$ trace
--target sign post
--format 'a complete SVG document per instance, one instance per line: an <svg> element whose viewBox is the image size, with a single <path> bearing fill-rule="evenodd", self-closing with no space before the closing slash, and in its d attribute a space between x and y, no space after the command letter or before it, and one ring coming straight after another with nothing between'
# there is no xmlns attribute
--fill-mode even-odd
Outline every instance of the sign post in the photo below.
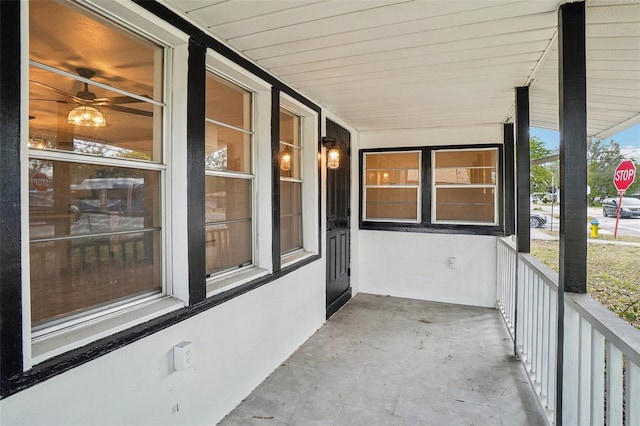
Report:
<svg viewBox="0 0 640 426"><path fill-rule="evenodd" d="M619 199L617 207L616 222L614 232L614 239L617 238L617 231L623 196L628 188L633 184L636 174L636 167L632 160L624 160L616 167L614 174L613 182L619 194Z"/></svg>

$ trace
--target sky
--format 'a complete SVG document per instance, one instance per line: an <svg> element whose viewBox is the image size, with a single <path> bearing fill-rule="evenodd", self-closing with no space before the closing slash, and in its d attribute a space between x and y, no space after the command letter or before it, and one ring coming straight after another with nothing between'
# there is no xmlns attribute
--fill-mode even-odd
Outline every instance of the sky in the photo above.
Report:
<svg viewBox="0 0 640 426"><path fill-rule="evenodd" d="M609 143L612 139L619 144L621 148L621 153L626 156L634 158L636 162L640 162L640 124L637 124L604 140L604 143ZM552 150L557 151L559 147L559 132L555 131L532 127L530 130L530 135L536 137L544 142L546 147Z"/></svg>

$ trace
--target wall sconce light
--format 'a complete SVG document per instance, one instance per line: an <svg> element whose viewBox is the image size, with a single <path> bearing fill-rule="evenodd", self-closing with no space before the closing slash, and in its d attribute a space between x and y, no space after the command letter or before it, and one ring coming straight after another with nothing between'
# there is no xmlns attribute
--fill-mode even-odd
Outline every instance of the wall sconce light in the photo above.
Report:
<svg viewBox="0 0 640 426"><path fill-rule="evenodd" d="M280 167L282 171L290 171L292 166L291 162L292 158L291 153L288 149L285 149L280 155Z"/></svg>
<svg viewBox="0 0 640 426"><path fill-rule="evenodd" d="M322 142L327 150L327 168L332 170L339 169L341 165L340 162L341 158L339 149L334 138L328 137L323 137Z"/></svg>
<svg viewBox="0 0 640 426"><path fill-rule="evenodd" d="M85 105L81 105L69 111L67 118L67 123L80 126L101 127L106 125L106 120L102 112L95 108Z"/></svg>

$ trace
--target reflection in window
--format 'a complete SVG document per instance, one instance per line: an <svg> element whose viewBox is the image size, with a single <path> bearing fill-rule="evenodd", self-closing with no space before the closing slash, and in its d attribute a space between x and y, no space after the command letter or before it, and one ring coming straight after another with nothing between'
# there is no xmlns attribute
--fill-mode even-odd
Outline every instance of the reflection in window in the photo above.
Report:
<svg viewBox="0 0 640 426"><path fill-rule="evenodd" d="M495 147L488 149L473 149L439 150L433 152L434 178L433 205L435 222L454 223L472 223L497 224L497 165L498 151Z"/></svg>
<svg viewBox="0 0 640 426"><path fill-rule="evenodd" d="M279 155L280 169L280 197L281 255L303 249L302 220L302 149L300 124L301 118L281 107L280 112L280 151Z"/></svg>
<svg viewBox="0 0 640 426"><path fill-rule="evenodd" d="M29 209L31 306L32 324L39 333L45 333L52 323L85 317L89 313L110 311L123 304L144 296L162 294L161 248L162 244L161 212L162 140L164 48L72 5L35 1L29 3L30 35L29 100ZM91 28L91 37L87 36L87 28Z"/></svg>
<svg viewBox="0 0 640 426"><path fill-rule="evenodd" d="M421 172L420 165L421 153L416 151L406 152L388 152L364 153L364 167L365 185L363 219L373 221L419 222L420 216L420 180Z"/></svg>
<svg viewBox="0 0 640 426"><path fill-rule="evenodd" d="M205 164L205 223L206 273L208 277L250 265L253 261L253 224L252 220L253 202L252 146L253 142L252 121L252 96L250 92L212 73L207 73L206 85Z"/></svg>

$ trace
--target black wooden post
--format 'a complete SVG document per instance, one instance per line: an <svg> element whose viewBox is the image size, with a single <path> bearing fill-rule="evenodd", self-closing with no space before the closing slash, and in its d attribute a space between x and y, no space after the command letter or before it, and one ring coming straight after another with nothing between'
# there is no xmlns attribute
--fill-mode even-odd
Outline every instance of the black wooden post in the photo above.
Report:
<svg viewBox="0 0 640 426"><path fill-rule="evenodd" d="M516 188L517 222L517 250L521 253L530 253L530 247L530 148L529 87L516 87L516 94L515 122L516 126L516 166L517 176L516 180L517 184Z"/></svg>
<svg viewBox="0 0 640 426"><path fill-rule="evenodd" d="M20 53L20 15L21 1L0 1L0 76L2 80L0 84L0 188L0 264L0 375L2 386L2 392L4 396L8 379L22 372L23 366L22 301L21 260L21 204L20 195L21 191L20 170L20 107L21 68Z"/></svg>
<svg viewBox="0 0 640 426"><path fill-rule="evenodd" d="M555 424L562 426L563 405L564 325L564 291L586 293L587 253L587 231L586 227L587 207L587 184L586 85L585 12L585 2L565 3L560 6L558 18L559 85L560 175L560 228L559 259L559 282L557 316L557 343Z"/></svg>
<svg viewBox="0 0 640 426"><path fill-rule="evenodd" d="M189 43L188 76L187 139L187 158L188 166L187 170L188 194L187 208L188 220L189 276L189 300L191 305L203 301L206 297L206 259L205 236L205 209L204 205L205 193L205 99L206 73L205 69L206 47L193 39Z"/></svg>
<svg viewBox="0 0 640 426"><path fill-rule="evenodd" d="M503 165L504 187L504 232L506 236L515 234L515 217L516 213L515 200L515 176L514 125L511 123L503 123L503 130L504 158Z"/></svg>
<svg viewBox="0 0 640 426"><path fill-rule="evenodd" d="M559 277L565 291L582 293L586 293L586 278L587 236L586 228L587 206L587 142L586 79L585 27L585 3L565 3L560 7L559 22L559 75L560 181L560 260Z"/></svg>

